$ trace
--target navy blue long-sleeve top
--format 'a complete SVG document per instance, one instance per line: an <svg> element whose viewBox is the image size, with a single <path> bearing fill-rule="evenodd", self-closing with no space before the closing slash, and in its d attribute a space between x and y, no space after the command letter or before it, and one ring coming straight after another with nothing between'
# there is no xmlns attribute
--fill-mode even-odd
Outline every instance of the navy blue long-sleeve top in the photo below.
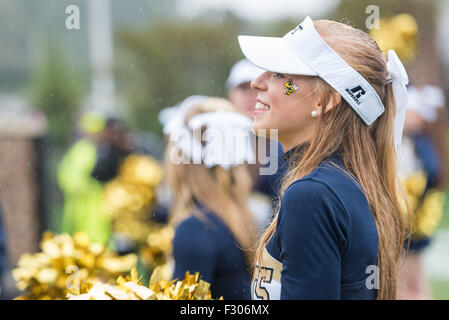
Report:
<svg viewBox="0 0 449 320"><path fill-rule="evenodd" d="M291 184L283 195L275 232L264 251L261 265L252 286L252 298L259 299L376 299L378 286L377 276L378 236L376 225L363 191L356 179L344 171L344 166L339 157L335 155L321 163L313 172ZM297 148L286 153L287 160L297 154ZM332 163L340 167L335 167Z"/></svg>
<svg viewBox="0 0 449 320"><path fill-rule="evenodd" d="M173 255L175 262L175 268L173 278L182 279L187 271L191 273L199 272L203 280L211 283L211 292L213 298L217 298L222 297L226 300L250 300L250 286L251 278L246 264L246 260L243 252L239 247L232 233L222 220L215 214L207 210L202 206L197 204L198 208L205 214L205 222L194 215L184 220L177 226L173 243Z"/></svg>
<svg viewBox="0 0 449 320"><path fill-rule="evenodd" d="M417 157L421 160L422 167L425 172L427 177L427 181L426 190L435 187L441 173L441 165L437 149L436 147L430 138L423 134L415 134L411 136L414 146Z"/></svg>

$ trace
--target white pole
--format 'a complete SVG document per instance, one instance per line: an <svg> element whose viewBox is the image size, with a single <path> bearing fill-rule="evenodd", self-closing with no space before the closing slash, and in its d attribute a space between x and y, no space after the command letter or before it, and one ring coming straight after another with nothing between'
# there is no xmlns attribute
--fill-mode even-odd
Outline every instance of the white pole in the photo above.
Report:
<svg viewBox="0 0 449 320"><path fill-rule="evenodd" d="M112 71L113 65L113 45L111 15L110 0L88 0L89 22L89 29L90 49L92 72L92 82L91 93L87 107L90 110L96 110L108 114L112 114L116 113L115 88L114 80Z"/></svg>

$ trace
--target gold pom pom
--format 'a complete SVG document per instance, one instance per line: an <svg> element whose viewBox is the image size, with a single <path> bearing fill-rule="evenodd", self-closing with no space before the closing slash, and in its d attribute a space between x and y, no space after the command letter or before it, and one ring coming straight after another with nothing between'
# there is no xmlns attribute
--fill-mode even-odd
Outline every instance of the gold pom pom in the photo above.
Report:
<svg viewBox="0 0 449 320"><path fill-rule="evenodd" d="M139 245L144 244L149 234L154 228L150 222L151 218L150 214L153 208L155 200L155 188L160 184L163 174L163 169L155 160L148 156L142 155L131 155L126 157L120 168L118 176L110 182L106 184L104 197L106 210L111 220L113 233L125 236Z"/></svg>
<svg viewBox="0 0 449 320"><path fill-rule="evenodd" d="M100 244L90 242L88 236L83 233L76 233L73 238L66 234L57 235L50 232L45 232L40 243L41 252L34 254L25 254L20 257L17 268L12 271L13 278L17 281L17 287L21 290L26 290L25 294L16 298L33 300L48 299L65 299L68 293L77 294L91 283L101 281L108 282L112 281L119 275L128 273L137 264L137 256L133 254L119 256L107 250Z"/></svg>
<svg viewBox="0 0 449 320"><path fill-rule="evenodd" d="M142 285L135 269L132 270L130 275L118 278L115 285L110 285L98 282L94 284L92 288L86 292L78 295L69 295L69 300L212 300L210 289L210 284L200 279L199 272L192 275L187 271L183 280L175 280L169 281L162 277L163 272L159 266L154 271L151 277L150 282L148 287Z"/></svg>
<svg viewBox="0 0 449 320"><path fill-rule="evenodd" d="M419 171L409 175L407 179L403 179L402 184L407 196L411 214L406 213L406 218L410 220L410 224L411 230L408 230L412 239L417 239L431 236L439 224L442 218L445 196L443 192L435 189L426 190L427 178L423 171Z"/></svg>
<svg viewBox="0 0 449 320"><path fill-rule="evenodd" d="M111 219L113 232L117 238L129 240L134 244L143 264L145 264L149 270L153 270L157 266L166 264L169 259L172 247L171 245L174 235L173 227L160 224L151 221L151 215L155 202L155 190L162 180L163 170L157 161L148 156L142 155L130 155L124 161L120 168L118 176L105 186L105 201L106 209Z"/></svg>
<svg viewBox="0 0 449 320"><path fill-rule="evenodd" d="M391 49L395 50L401 60L405 63L412 61L416 55L418 30L418 27L415 19L409 14L404 13L395 16L389 19L381 19L379 29L371 29L370 34L377 43L382 51L386 53Z"/></svg>

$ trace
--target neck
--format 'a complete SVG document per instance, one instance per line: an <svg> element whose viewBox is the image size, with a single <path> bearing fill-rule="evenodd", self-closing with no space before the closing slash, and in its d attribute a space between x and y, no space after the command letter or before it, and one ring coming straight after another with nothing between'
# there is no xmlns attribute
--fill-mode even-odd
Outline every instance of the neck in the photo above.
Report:
<svg viewBox="0 0 449 320"><path fill-rule="evenodd" d="M306 134L302 134L300 135L279 137L279 141L282 145L284 152L286 152L299 145L301 145L311 140L311 136Z"/></svg>

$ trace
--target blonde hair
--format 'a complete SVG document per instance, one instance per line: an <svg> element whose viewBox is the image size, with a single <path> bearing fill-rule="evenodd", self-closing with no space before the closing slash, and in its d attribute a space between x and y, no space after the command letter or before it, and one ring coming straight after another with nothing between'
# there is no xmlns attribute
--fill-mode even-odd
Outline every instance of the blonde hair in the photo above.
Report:
<svg viewBox="0 0 449 320"><path fill-rule="evenodd" d="M350 66L356 70L374 87L385 107L385 112L370 126L366 126L361 119L343 99L333 108L320 117L311 141L305 148L298 162L289 170L284 178L280 192L281 196L292 182L310 173L324 160L339 151L346 170L360 182L374 218L378 233L378 261L380 285L377 299L395 299L397 273L404 241L405 228L402 206L403 193L397 178L396 169L396 153L394 145L394 120L396 109L391 83L387 84L386 78L388 74L385 57L375 41L366 33L341 23L325 20L313 21L316 30L329 46L339 54ZM336 91L320 78L311 76L310 84L322 97L321 103L325 106ZM261 257L264 248L275 232L278 213L263 235L256 251L256 264L260 266L262 261Z"/></svg>
<svg viewBox="0 0 449 320"><path fill-rule="evenodd" d="M256 240L253 216L247 206L247 201L252 189L252 181L246 165L240 165L227 170L219 166L208 168L203 164L175 164L170 161L169 155L178 148L173 142L168 145L166 159L166 179L174 194L174 201L170 213L170 223L175 226L185 219L193 215L207 223L204 214L194 205L196 200L217 215L231 231L240 247L244 252L249 265L254 259L254 247ZM208 98L191 109L186 116L185 124L194 116L202 113L222 110L236 112L235 108L229 101L219 98Z"/></svg>

